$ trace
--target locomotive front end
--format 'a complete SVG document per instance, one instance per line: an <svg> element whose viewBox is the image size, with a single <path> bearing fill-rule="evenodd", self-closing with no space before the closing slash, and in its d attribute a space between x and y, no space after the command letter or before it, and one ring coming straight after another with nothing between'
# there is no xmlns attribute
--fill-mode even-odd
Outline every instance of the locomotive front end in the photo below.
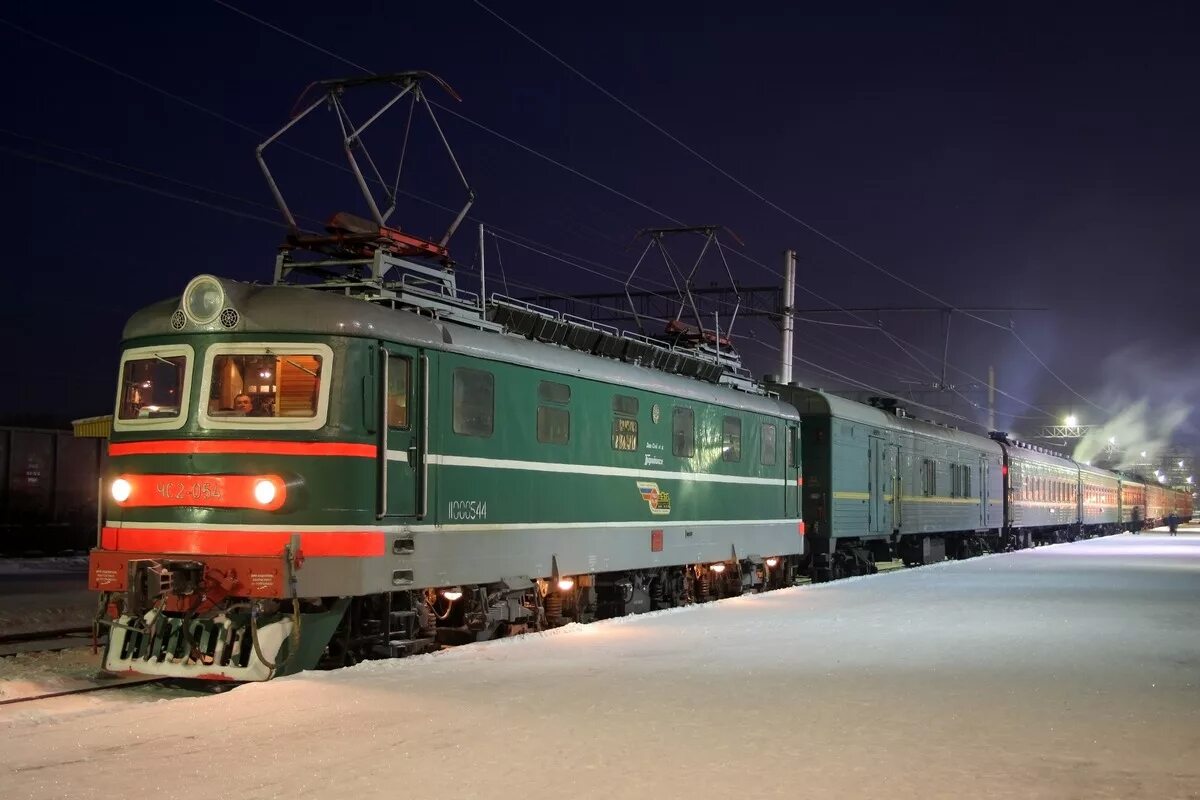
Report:
<svg viewBox="0 0 1200 800"><path fill-rule="evenodd" d="M370 512L376 444L350 427L330 395L334 372L351 368L353 347L344 340L303 331L303 325L253 324L253 288L204 275L192 280L175 307L169 302L142 311L130 321L121 360L103 518L97 544L90 557L89 586L101 594L100 621L110 629L103 667L110 671L202 679L259 680L316 666L345 610L343 597L361 574L357 559L383 553L383 539Z"/></svg>

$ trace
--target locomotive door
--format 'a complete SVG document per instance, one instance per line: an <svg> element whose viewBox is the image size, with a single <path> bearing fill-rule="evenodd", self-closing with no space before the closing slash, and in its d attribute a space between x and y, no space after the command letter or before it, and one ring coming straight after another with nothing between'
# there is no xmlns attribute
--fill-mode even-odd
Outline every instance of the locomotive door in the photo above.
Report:
<svg viewBox="0 0 1200 800"><path fill-rule="evenodd" d="M801 496L801 460L799 432L798 426L791 424L786 427L785 490L785 509L784 518L789 519L796 519L802 517Z"/></svg>
<svg viewBox="0 0 1200 800"><path fill-rule="evenodd" d="M425 456L428 432L426 414L428 385L427 362L416 349L385 343L380 350L381 379L380 384L381 411L379 423L381 443L379 462L380 498L378 517L423 517L426 513L427 467Z"/></svg>

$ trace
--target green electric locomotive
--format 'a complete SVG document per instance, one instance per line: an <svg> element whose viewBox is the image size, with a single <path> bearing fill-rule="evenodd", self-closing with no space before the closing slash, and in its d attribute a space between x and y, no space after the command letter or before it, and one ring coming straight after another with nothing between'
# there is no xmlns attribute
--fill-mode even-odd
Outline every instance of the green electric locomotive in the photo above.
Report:
<svg viewBox="0 0 1200 800"><path fill-rule="evenodd" d="M258 286L200 275L176 298L136 312L125 329L110 455L110 476L100 540L91 557L90 586L105 595L110 635L104 663L108 670L197 678L256 680L304 669L409 653L578 620L644 611L791 581L804 545L798 494L798 414L774 397L721 384L722 370L705 357L503 300L485 306L456 289L454 275L378 250L362 260L381 278ZM392 279L416 271L421 289Z"/></svg>

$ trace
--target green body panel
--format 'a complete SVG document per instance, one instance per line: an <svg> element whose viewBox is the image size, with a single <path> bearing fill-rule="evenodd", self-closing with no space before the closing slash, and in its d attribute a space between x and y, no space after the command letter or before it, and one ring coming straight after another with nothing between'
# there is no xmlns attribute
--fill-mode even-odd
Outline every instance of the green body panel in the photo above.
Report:
<svg viewBox="0 0 1200 800"><path fill-rule="evenodd" d="M441 456L495 460L507 468L443 464L433 470L430 522L454 524L468 520L501 524L524 522L593 522L681 520L784 519L786 421L591 380L568 377L498 362L485 362L452 354L440 354L432 368L430 406L437 410L430 433L431 451ZM486 369L494 374L496 423L491 437L456 435L450 411L455 368ZM613 448L613 395L637 398L637 448L631 451ZM555 405L570 412L570 435L566 444L540 443L537 436L538 405ZM672 451L673 408L687 407L694 411L695 451L693 458L677 456ZM727 415L742 421L741 461L722 461L722 423ZM566 404L538 403L538 385L543 380L570 385L571 397ZM637 484L652 483L669 496L669 514L654 514ZM764 422L776 425L775 465L761 465L761 427ZM763 479L764 484L688 480L698 474ZM476 506L462 506L461 500L487 504L486 518L479 515ZM653 422L652 407L659 405L659 422Z"/></svg>
<svg viewBox="0 0 1200 800"><path fill-rule="evenodd" d="M286 505L275 511L197 507L149 507L122 509L109 499L105 518L110 521L228 524L363 525L371 524L498 525L564 523L655 523L799 518L794 502L797 467L787 467L785 442L791 420L478 357L356 338L281 334L177 336L127 341L127 347L185 342L195 349L189 418L181 428L169 431L113 432L113 444L168 439L303 441L379 445L386 443L386 514L379 518L380 460L362 457L216 454L115 456L109 474L278 474L290 483ZM320 430L207 430L196 419L206 347L217 343L276 340L281 343L322 342L334 350L328 424ZM461 435L453 430L454 370L486 370L494 375L494 427L490 436ZM409 360L408 425L381 433L382 381L381 346L392 355ZM634 451L613 448L614 395L637 398L637 437ZM570 413L569 439L563 444L538 442L538 405L554 406ZM694 412L694 456L673 454L673 408L686 407ZM741 420L741 459L724 461L723 421L728 416ZM565 404L539 401L539 385L543 380L570 386L570 398ZM775 425L774 464L762 465L762 424ZM693 480L692 476L726 476L728 480ZM657 514L647 495L657 497Z"/></svg>

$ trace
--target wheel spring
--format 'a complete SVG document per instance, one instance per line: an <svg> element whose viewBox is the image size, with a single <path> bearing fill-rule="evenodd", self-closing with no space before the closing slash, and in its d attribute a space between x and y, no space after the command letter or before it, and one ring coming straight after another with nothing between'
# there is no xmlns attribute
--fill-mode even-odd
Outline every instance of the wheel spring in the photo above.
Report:
<svg viewBox="0 0 1200 800"><path fill-rule="evenodd" d="M558 621L562 616L562 596L556 592L547 595L544 599L544 608L547 621L552 624Z"/></svg>

